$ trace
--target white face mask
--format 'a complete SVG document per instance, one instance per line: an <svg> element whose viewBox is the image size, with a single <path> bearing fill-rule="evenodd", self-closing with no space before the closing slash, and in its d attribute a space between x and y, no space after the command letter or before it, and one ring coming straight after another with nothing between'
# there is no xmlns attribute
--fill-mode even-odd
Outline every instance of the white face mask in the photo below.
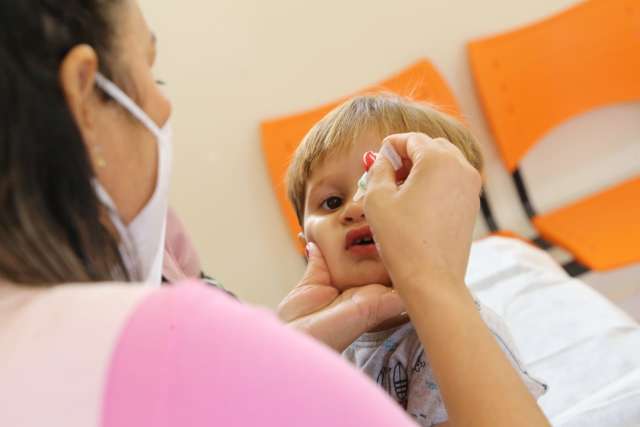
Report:
<svg viewBox="0 0 640 427"><path fill-rule="evenodd" d="M161 283L170 180L172 161L172 133L169 120L162 129L132 100L119 87L99 73L96 76L96 85L132 114L137 119L156 137L158 145L158 156L157 179L154 193L146 205L127 227L123 223L111 198L106 191L98 181L94 183L98 197L109 209L110 218L120 234L123 240L122 252L129 271L137 271L141 273L144 281L157 285ZM130 255L137 256L136 260L131 260Z"/></svg>

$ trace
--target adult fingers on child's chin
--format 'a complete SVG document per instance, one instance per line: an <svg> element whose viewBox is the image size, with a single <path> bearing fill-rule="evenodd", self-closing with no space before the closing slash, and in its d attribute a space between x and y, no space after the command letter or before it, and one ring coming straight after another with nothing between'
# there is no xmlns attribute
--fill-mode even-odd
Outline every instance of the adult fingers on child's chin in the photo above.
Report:
<svg viewBox="0 0 640 427"><path fill-rule="evenodd" d="M399 295L392 289L386 286L378 284L372 284L357 289L349 298L349 302L353 304L357 307L357 311L363 320L366 331L386 321L401 315L405 310L404 304Z"/></svg>
<svg viewBox="0 0 640 427"><path fill-rule="evenodd" d="M386 293L381 296L380 309L380 314L379 323L380 323L398 316L402 314L406 311L406 308L403 300L402 300L397 292L392 290Z"/></svg>
<svg viewBox="0 0 640 427"><path fill-rule="evenodd" d="M277 311L278 317L285 322L290 322L318 311L330 305L339 296L339 291L333 287L313 285L306 285L302 286L298 286L289 293L278 306Z"/></svg>
<svg viewBox="0 0 640 427"><path fill-rule="evenodd" d="M318 246L314 242L309 242L306 247L308 263L304 274L299 286L309 284L331 286L331 279L329 270L325 260Z"/></svg>

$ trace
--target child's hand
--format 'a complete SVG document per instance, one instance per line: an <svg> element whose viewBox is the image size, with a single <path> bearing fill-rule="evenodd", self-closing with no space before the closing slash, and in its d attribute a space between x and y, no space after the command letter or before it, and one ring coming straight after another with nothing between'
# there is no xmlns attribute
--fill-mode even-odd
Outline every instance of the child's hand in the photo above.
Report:
<svg viewBox="0 0 640 427"><path fill-rule="evenodd" d="M341 352L361 335L384 322L397 317L404 312L404 305L396 292L382 285L374 284L350 289L342 293L332 286L330 274L319 248L311 242L307 247L309 254L307 269L301 281L285 298L278 307L278 314L281 319L301 331L310 335L339 352Z"/></svg>
<svg viewBox="0 0 640 427"><path fill-rule="evenodd" d="M369 172L369 179L364 204L365 215L372 229L382 258L396 288L402 294L416 286L424 287L432 283L454 283L463 285L468 259L473 229L479 206L479 197L481 189L481 176L469 163L458 148L445 139L432 139L426 135L418 133L391 135L386 138L380 155ZM398 186L396 173L384 154L384 145L391 145L402 158L405 165L410 162L411 168L403 184Z"/></svg>

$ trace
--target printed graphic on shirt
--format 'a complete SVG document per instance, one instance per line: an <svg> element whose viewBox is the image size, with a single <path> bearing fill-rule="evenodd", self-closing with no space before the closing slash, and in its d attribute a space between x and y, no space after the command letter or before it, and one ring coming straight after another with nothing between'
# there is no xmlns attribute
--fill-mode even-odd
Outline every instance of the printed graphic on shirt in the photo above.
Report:
<svg viewBox="0 0 640 427"><path fill-rule="evenodd" d="M405 368L402 364L398 362L395 366L393 372L393 385L395 394L401 406L406 409L407 405L408 391L408 377L407 372Z"/></svg>
<svg viewBox="0 0 640 427"><path fill-rule="evenodd" d="M393 368L384 365L380 370L377 376L376 381L387 393L394 397L394 399L406 410L409 390L409 377L405 367L401 362L396 362Z"/></svg>
<svg viewBox="0 0 640 427"><path fill-rule="evenodd" d="M389 367L383 366L378 375L376 381L387 393L391 394L391 385L389 379L389 373L391 369Z"/></svg>

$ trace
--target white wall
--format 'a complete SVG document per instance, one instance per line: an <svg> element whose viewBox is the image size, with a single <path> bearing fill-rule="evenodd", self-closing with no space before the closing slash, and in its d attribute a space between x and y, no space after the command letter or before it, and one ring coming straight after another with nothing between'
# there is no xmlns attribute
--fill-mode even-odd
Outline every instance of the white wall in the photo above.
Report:
<svg viewBox="0 0 640 427"><path fill-rule="evenodd" d="M503 224L519 230L526 230L526 220L517 206L511 181L499 163L476 100L467 61L465 44L468 40L509 29L536 20L575 4L577 0L398 0L394 1L326 0L319 2L292 0L207 0L179 1L140 0L143 8L159 39L158 77L168 81L168 90L174 102L175 156L172 202L193 234L207 271L246 300L273 307L300 276L305 266L293 248L268 181L259 141L260 120L316 106L389 76L420 57L428 57L445 75L484 146L488 162L488 192ZM531 155L524 167L532 185L541 184L533 199L544 209L639 171L640 157L638 139L640 135L639 104L598 111L554 132ZM560 176L569 177L551 185L541 185ZM566 175L567 168L575 168L575 173Z"/></svg>

